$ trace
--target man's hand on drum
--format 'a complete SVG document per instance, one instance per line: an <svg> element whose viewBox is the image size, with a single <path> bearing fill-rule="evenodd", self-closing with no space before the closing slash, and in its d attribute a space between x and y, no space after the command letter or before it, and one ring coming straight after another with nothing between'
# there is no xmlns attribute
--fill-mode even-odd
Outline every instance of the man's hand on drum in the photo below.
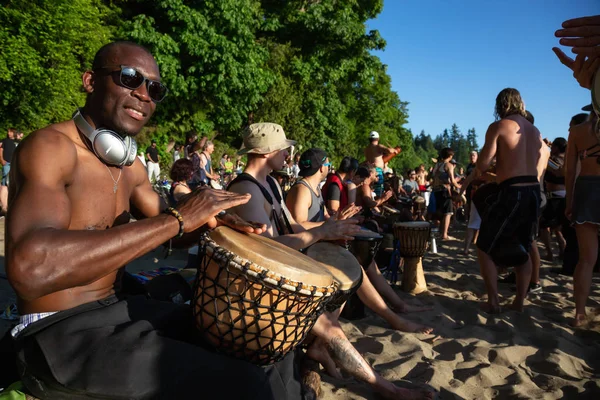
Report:
<svg viewBox="0 0 600 400"><path fill-rule="evenodd" d="M246 203L250 200L250 194L246 194L242 195L231 192L203 187L197 189L182 199L179 203L177 208L183 219L184 223L184 231L187 233L192 232L207 224L209 228L215 228L218 224L216 216L223 211ZM250 232L261 233L264 227L241 220L231 217L220 218L220 223L228 225L236 229L246 232Z"/></svg>
<svg viewBox="0 0 600 400"><path fill-rule="evenodd" d="M322 225L317 229L322 229L324 234L323 240L327 241L342 240L353 240L355 234L359 232L361 228L360 227L357 220L354 219L338 220L331 218Z"/></svg>
<svg viewBox="0 0 600 400"><path fill-rule="evenodd" d="M362 208L363 207L357 206L353 203L350 204L348 204L345 208L341 210L336 213L335 218L337 220L344 220L349 219L355 216Z"/></svg>
<svg viewBox="0 0 600 400"><path fill-rule="evenodd" d="M250 233L261 234L266 231L266 225L252 221L247 221L243 219L236 214L227 213L223 213L216 216L218 226L220 225L228 226L236 230L243 232Z"/></svg>

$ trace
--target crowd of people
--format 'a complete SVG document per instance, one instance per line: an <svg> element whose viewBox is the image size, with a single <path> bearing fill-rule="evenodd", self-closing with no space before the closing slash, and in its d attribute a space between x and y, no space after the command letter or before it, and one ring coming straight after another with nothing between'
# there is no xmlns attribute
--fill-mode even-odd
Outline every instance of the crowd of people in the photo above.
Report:
<svg viewBox="0 0 600 400"><path fill-rule="evenodd" d="M455 209L466 207L469 231L465 251L475 235L481 272L488 295L483 310L493 314L501 311L498 293L498 270L513 267L517 292L511 308L521 311L529 291L539 285L539 252L535 241L538 233L545 242L563 226L574 224L579 252L574 274L576 311L573 326L585 324L585 306L598 253L597 183L600 178L598 118L598 99L591 115L573 117L568 142L561 138L545 144L517 89L502 89L495 101L496 121L489 126L481 153L473 153L464 177L456 169L451 148L443 148L429 171L422 165L399 176L386 164L402 150L381 145L379 132L369 132L363 160L345 156L335 172L326 151L314 148L292 156L290 149L297 143L287 138L283 126L268 122L249 125L242 133L243 145L237 155L247 157L247 162L213 159L214 145L210 140L189 135L170 171L172 182L167 203L149 183L160 174L156 142L146 149L146 169L138 158L133 137L144 127L167 92L154 57L146 48L131 42L113 42L98 50L91 69L83 74L83 87L87 94L85 106L71 119L31 133L18 147L3 140L0 155L4 167L11 164L6 231L6 274L18 297L20 320L9 334L15 349L14 362L26 390L40 398L175 398L198 395L198 388L218 387L221 398L301 399L312 390L302 383L299 361L308 359L320 363L328 374L340 376L339 369L366 383L385 398L433 399L432 391L402 388L380 376L349 342L338 320L343 307L319 311L304 347L265 367L224 355L197 341L190 307L127 292L124 265L165 243L183 248L198 243L205 231L223 224L241 232L265 236L292 250L303 250L320 241L343 243L368 230L376 234L386 230L386 212L398 213L401 221L430 220L439 225L440 240L448 240ZM411 333L429 333L435 330L399 315L428 309L402 300L382 275L375 259L361 265L362 281L355 294L395 330ZM582 52L573 60L555 48L560 61L571 69L580 86L591 89L593 75L600 66L598 46L589 46L577 27L589 25L598 30L600 16L564 22L561 43ZM574 237L564 230L556 237L565 260ZM224 182L219 170L230 175Z"/></svg>

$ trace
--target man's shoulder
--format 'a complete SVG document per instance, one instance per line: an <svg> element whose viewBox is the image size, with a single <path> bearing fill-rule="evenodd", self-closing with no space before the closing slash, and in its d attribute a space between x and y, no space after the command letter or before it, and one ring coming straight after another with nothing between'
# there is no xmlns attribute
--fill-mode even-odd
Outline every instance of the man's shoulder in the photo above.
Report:
<svg viewBox="0 0 600 400"><path fill-rule="evenodd" d="M59 150L64 151L76 150L76 145L73 140L69 135L69 121L61 123L54 124L30 133L21 143L19 147L21 152L28 150L36 150L42 149L46 152Z"/></svg>

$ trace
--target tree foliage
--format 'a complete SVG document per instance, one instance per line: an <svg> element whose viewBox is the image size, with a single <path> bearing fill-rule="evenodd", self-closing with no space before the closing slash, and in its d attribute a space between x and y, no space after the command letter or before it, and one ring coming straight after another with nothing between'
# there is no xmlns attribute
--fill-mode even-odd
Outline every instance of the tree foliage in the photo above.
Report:
<svg viewBox="0 0 600 400"><path fill-rule="evenodd" d="M391 167L402 170L430 160L442 144L455 146L461 157L476 146L474 130L464 139L456 125L434 139L422 132L415 139L405 127L408 117L408 104L394 91L385 65L371 51L385 48L385 42L378 31L367 31L366 22L382 12L383 0L155 0L5 0L6 5L0 9L0 84L2 90L0 130L12 125L27 132L70 117L75 107L83 105L84 95L81 89L81 73L90 66L95 52L104 44L116 39L132 40L149 48L159 64L163 80L169 88L169 96L160 104L150 124L137 138L142 149L154 138L163 150L172 139L183 144L186 133L193 131L216 140L219 151L232 154L241 144L241 130L250 122L270 121L281 124L289 137L298 141L304 148L320 147L329 152L335 164L346 154L362 160L368 133L373 130L380 132L383 145L403 147L403 153L391 162ZM163 160L172 159L163 152Z"/></svg>

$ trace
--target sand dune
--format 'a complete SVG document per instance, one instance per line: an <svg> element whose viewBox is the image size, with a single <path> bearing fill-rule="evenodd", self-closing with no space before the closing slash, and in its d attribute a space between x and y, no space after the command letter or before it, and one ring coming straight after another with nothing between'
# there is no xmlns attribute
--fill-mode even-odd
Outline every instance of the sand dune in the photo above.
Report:
<svg viewBox="0 0 600 400"><path fill-rule="evenodd" d="M408 316L413 320L434 326L436 335L408 334L390 330L384 321L369 312L367 318L353 322L343 321L343 328L351 341L377 371L387 379L405 387L425 387L435 390L441 399L600 399L600 312L594 313L588 328L574 330L567 325L574 311L572 278L549 273L550 265L542 265L542 283L545 291L538 295L530 295L525 311L521 314L511 311L493 317L479 310L479 303L486 293L473 250L471 256L458 255L462 242L450 241L441 246L437 255L427 254L424 263L429 291L416 297L399 292L403 298L413 303L429 304L435 308L431 311ZM369 387L351 379L337 380L322 373L324 399L372 399L376 397ZM600 276L595 276L587 312L600 305ZM509 285L499 285L504 302L511 302L514 295Z"/></svg>

